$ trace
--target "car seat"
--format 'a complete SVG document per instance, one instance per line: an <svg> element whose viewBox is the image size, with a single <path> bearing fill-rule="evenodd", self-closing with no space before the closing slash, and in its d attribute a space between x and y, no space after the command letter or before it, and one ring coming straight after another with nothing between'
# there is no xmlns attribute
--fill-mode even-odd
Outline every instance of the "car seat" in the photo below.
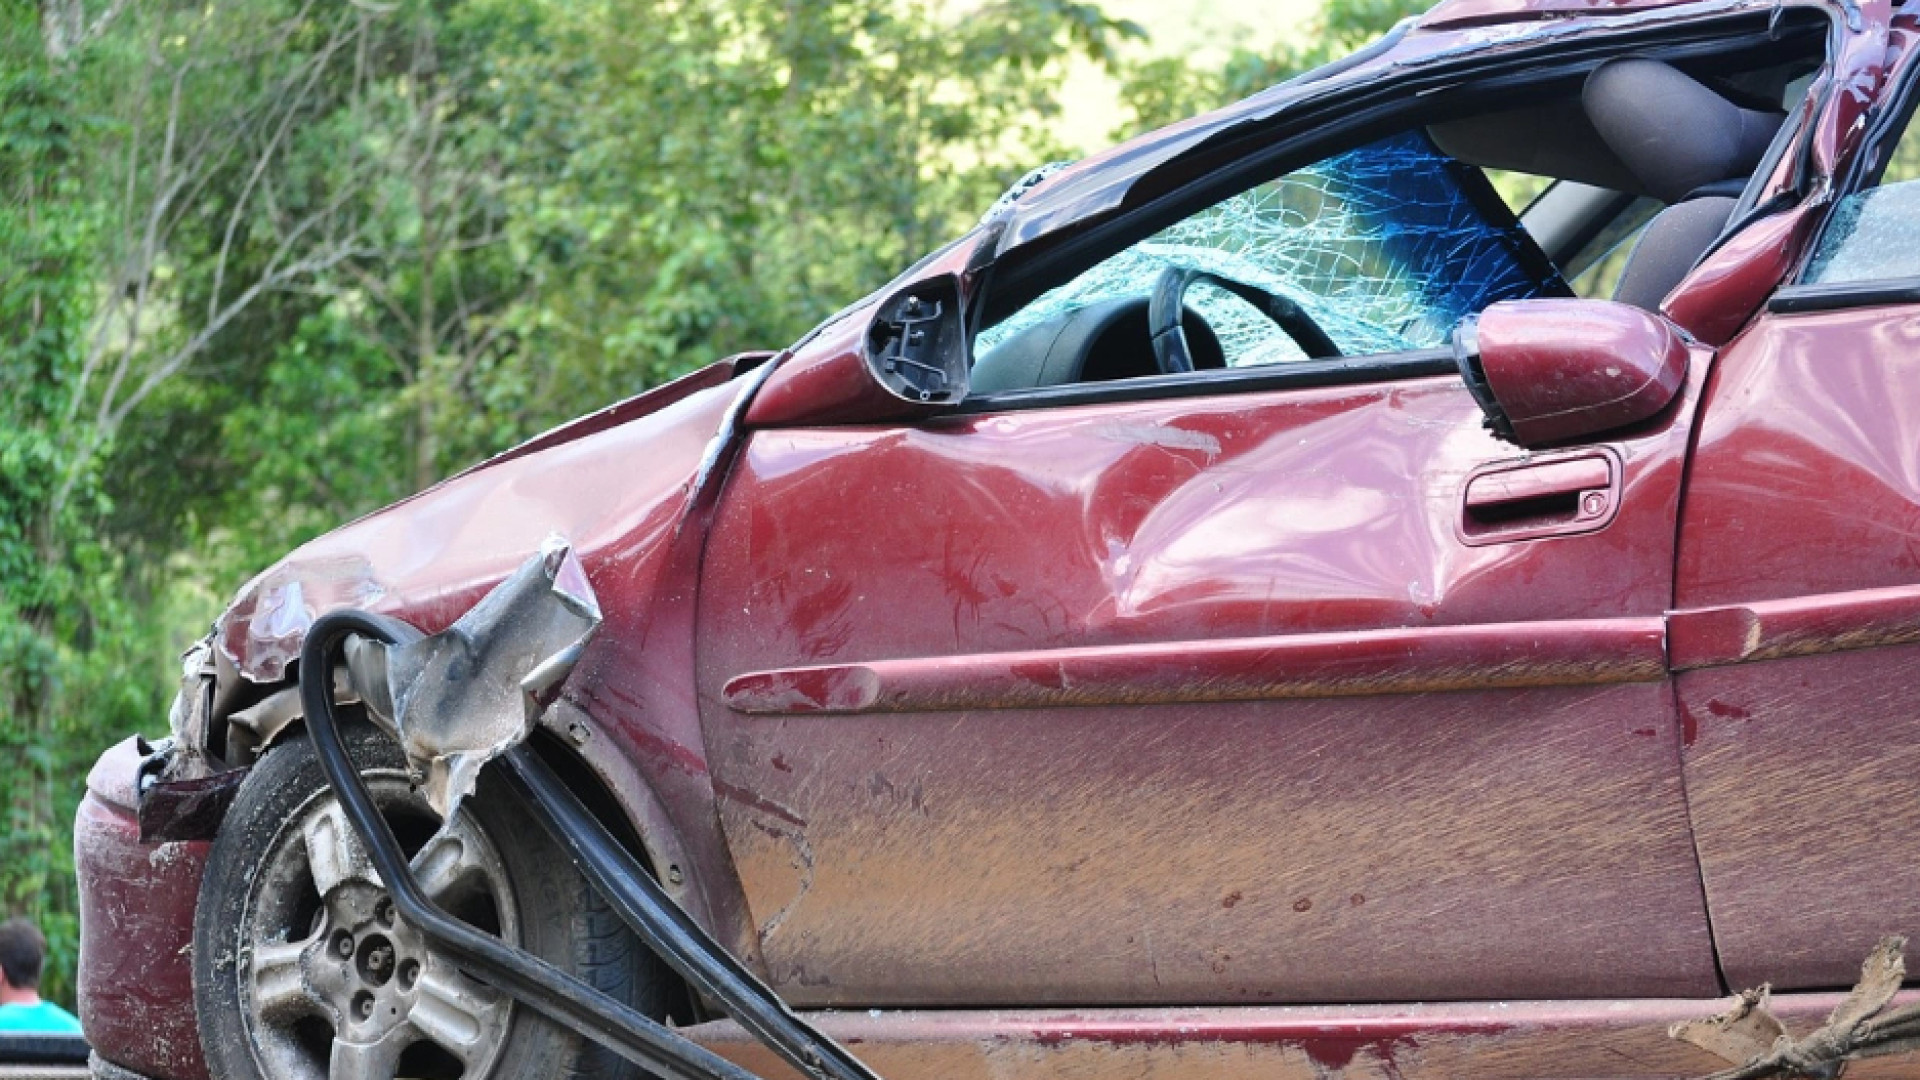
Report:
<svg viewBox="0 0 1920 1080"><path fill-rule="evenodd" d="M1649 222L1629 256L1613 295L1615 300L1654 311L1724 231L1747 177L1763 158L1785 115L1743 108L1706 85L1666 63L1647 59L1618 59L1602 65L1591 73L1582 89L1582 107L1599 136L1649 194L1669 204Z"/></svg>

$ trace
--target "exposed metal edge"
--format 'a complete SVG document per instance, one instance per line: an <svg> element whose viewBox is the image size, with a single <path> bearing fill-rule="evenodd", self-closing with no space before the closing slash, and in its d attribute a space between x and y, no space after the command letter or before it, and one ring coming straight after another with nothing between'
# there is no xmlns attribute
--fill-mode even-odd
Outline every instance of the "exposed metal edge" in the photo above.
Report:
<svg viewBox="0 0 1920 1080"><path fill-rule="evenodd" d="M1665 619L1656 617L1407 628L1203 641L1182 641L878 661L753 672L733 677L723 690L727 706L747 714L883 713L1241 701L1659 681L1666 676Z"/></svg>
<svg viewBox="0 0 1920 1080"><path fill-rule="evenodd" d="M452 479L597 433L666 408L696 393L732 381L743 372L778 355L776 351L761 350L733 354L537 434L455 474Z"/></svg>
<svg viewBox="0 0 1920 1080"><path fill-rule="evenodd" d="M1920 642L1920 586L1900 586L1677 611L1669 613L1671 664L1676 671Z"/></svg>

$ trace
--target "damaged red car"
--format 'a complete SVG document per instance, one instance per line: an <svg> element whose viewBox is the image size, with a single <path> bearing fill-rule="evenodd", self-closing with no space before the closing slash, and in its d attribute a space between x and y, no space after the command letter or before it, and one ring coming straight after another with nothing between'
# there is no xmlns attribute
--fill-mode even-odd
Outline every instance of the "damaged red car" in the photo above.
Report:
<svg viewBox="0 0 1920 1080"><path fill-rule="evenodd" d="M1667 1031L1726 1009L1728 993L1770 983L1770 1014L1798 1035L1823 1021L1881 938L1918 929L1920 551L1920 19L1885 0L1448 0L1352 58L1017 186L970 232L783 351L734 357L559 428L297 550L247 585L186 663L168 740L114 747L91 774L75 841L82 887L81 1010L99 1078L677 1076L1631 1079L1704 1075L1747 1062ZM1913 1060L1881 1057L1847 1076L1915 1076Z"/></svg>

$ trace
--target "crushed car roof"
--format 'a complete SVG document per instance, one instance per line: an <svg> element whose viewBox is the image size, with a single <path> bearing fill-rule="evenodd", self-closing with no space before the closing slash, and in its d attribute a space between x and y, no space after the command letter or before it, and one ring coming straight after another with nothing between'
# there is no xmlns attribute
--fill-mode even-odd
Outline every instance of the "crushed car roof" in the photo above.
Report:
<svg viewBox="0 0 1920 1080"><path fill-rule="evenodd" d="M1213 142L1245 133L1276 118L1285 108L1333 89L1365 82L1385 73L1505 46L1519 48L1568 37L1790 7L1828 9L1852 19L1855 10L1847 0L1806 0L1794 4L1765 0L1443 0L1424 15L1404 20L1383 38L1343 60L1286 81L1236 103L1144 135L1049 174L1026 190L1001 214L997 253L1002 254L1121 208L1138 182Z"/></svg>

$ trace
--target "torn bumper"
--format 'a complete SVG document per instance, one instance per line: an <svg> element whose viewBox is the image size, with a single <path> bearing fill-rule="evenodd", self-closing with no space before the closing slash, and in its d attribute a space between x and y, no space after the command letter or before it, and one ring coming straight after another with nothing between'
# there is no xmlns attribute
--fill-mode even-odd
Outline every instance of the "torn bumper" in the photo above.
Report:
<svg viewBox="0 0 1920 1080"><path fill-rule="evenodd" d="M157 1080L203 1080L209 1075L198 1039L191 984L191 948L194 907L210 844L203 842L142 843L134 804L138 776L144 759L139 739L130 738L109 750L93 768L75 823L75 858L82 930L77 973L81 1022L96 1055L111 1065Z"/></svg>

